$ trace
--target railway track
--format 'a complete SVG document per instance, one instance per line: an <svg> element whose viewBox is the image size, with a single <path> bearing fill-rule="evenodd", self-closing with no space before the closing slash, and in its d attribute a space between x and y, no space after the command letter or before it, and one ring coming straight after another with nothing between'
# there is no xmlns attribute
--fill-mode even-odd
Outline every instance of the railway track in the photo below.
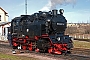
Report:
<svg viewBox="0 0 90 60"><path fill-rule="evenodd" d="M61 55L58 55L46 53L42 53L30 52L30 54L35 54L43 56L51 57L52 59L52 57L55 58L60 59L61 58L67 60L81 60L81 59L85 60L89 60L90 58L90 56L88 55L83 55L75 54L71 54L63 55L65 54Z"/></svg>
<svg viewBox="0 0 90 60"><path fill-rule="evenodd" d="M74 54L69 54L69 56L74 56L86 58L90 58L90 55L86 55Z"/></svg>
<svg viewBox="0 0 90 60"><path fill-rule="evenodd" d="M79 49L79 48L76 48L71 51L72 52L72 54L66 54L66 55L63 54L63 55L55 55L55 54L49 54L49 53L39 53L40 52L28 51L28 50L21 50L21 51L25 52L23 54L29 53L28 54L38 55L37 56L44 56L45 57L55 58L55 59L65 59L65 60L80 60L83 59L83 60L89 60L90 59L90 49ZM0 42L0 52L4 52L4 53L11 52L12 49L11 48L8 43L5 42ZM88 53L86 54L86 53ZM19 51L20 51L20 50ZM84 53L83 52L84 52ZM82 54L83 53L83 54Z"/></svg>
<svg viewBox="0 0 90 60"><path fill-rule="evenodd" d="M52 54L46 53L42 53L31 51L27 53L31 54L29 55L35 55L39 56L52 58L58 60L62 60L60 59L67 60L82 60L80 59L86 60L90 60L90 56L88 55L83 55L75 54L71 54L63 55L65 54L59 55Z"/></svg>

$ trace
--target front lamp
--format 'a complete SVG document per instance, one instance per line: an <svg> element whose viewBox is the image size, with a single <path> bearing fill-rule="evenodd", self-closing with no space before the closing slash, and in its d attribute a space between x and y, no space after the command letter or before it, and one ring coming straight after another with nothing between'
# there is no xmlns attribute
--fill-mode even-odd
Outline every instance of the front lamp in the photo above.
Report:
<svg viewBox="0 0 90 60"><path fill-rule="evenodd" d="M50 19L46 20L46 21L45 25L48 26L49 26L51 20Z"/></svg>
<svg viewBox="0 0 90 60"><path fill-rule="evenodd" d="M50 19L48 19L47 22L50 22Z"/></svg>
<svg viewBox="0 0 90 60"><path fill-rule="evenodd" d="M60 37L57 37L57 40L60 41L61 40Z"/></svg>
<svg viewBox="0 0 90 60"><path fill-rule="evenodd" d="M65 10L61 9L59 10L60 14L63 14L65 12L63 11Z"/></svg>

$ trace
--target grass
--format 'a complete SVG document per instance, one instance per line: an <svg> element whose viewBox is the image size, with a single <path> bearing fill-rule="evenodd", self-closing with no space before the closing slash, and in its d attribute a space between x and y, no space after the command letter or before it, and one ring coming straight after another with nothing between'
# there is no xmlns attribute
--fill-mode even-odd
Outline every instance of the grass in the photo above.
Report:
<svg viewBox="0 0 90 60"><path fill-rule="evenodd" d="M30 57L20 56L8 55L9 54L0 53L0 60L37 60L39 59L31 58L32 57L28 58Z"/></svg>
<svg viewBox="0 0 90 60"><path fill-rule="evenodd" d="M77 48L83 48L90 49L90 42L80 41L73 41L74 47Z"/></svg>

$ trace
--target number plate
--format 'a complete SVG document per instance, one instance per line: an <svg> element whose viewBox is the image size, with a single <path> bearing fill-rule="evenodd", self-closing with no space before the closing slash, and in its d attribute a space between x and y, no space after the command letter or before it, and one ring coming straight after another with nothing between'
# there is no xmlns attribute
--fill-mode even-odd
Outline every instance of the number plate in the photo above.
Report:
<svg viewBox="0 0 90 60"><path fill-rule="evenodd" d="M64 25L64 23L57 23L57 25Z"/></svg>

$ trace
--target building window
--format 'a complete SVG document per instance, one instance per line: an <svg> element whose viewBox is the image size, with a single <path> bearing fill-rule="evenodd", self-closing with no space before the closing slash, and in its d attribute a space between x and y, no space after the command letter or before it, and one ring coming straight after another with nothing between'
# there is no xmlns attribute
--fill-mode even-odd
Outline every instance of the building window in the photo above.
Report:
<svg viewBox="0 0 90 60"><path fill-rule="evenodd" d="M1 14L0 16L0 22L1 20Z"/></svg>

